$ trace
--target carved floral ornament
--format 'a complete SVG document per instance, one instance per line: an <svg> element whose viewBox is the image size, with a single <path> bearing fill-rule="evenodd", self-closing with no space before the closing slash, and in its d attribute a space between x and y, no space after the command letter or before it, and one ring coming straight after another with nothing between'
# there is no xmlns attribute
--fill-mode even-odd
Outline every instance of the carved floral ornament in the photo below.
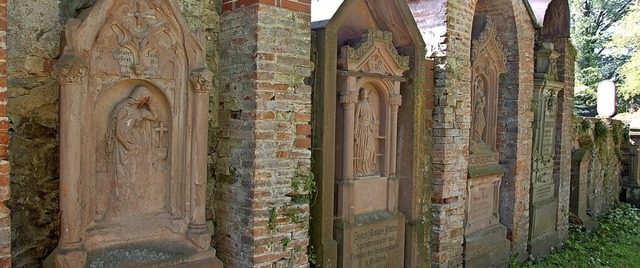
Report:
<svg viewBox="0 0 640 268"><path fill-rule="evenodd" d="M364 71L375 73L393 75L400 75L405 71L409 69L409 57L405 56L399 55L397 50L393 44L392 33L374 29L368 29L362 36L362 40L354 46L343 46L342 54L338 64L350 70L357 66ZM383 54L388 54L394 63L388 61ZM384 45L376 45L376 43L381 43ZM396 66L387 66L388 64ZM365 60L366 62L362 64ZM390 69L386 67L391 67Z"/></svg>
<svg viewBox="0 0 640 268"><path fill-rule="evenodd" d="M491 61L495 62L499 70L506 71L506 58L503 53L504 49L497 35L496 28L492 19L487 17L487 22L483 31L480 36L477 40L473 40L471 60L472 64L481 58L487 58ZM501 61L497 62L499 58Z"/></svg>
<svg viewBox="0 0 640 268"><path fill-rule="evenodd" d="M80 83L82 78L88 74L88 67L86 63L80 59L71 57L65 59L61 59L57 65L55 70L58 76L59 82L63 84L71 84Z"/></svg>
<svg viewBox="0 0 640 268"><path fill-rule="evenodd" d="M194 69L191 73L190 79L193 86L193 90L196 92L209 92L211 87L212 79L212 72L208 69L204 67Z"/></svg>

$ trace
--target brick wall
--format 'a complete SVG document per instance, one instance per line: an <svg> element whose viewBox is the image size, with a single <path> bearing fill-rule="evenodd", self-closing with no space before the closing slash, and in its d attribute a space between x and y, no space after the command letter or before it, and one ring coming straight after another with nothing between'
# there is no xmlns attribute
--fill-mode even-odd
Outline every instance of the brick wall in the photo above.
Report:
<svg viewBox="0 0 640 268"><path fill-rule="evenodd" d="M7 23L7 5L6 0L0 0L0 267L11 267L11 221L10 212L5 203L10 197L10 181L9 176L10 164L8 160L8 156L7 151L9 143L9 135L8 131L9 121L6 114L7 96L7 63L6 59Z"/></svg>
<svg viewBox="0 0 640 268"><path fill-rule="evenodd" d="M218 163L217 167L218 177L216 209L216 231L218 257L229 267L302 267L307 265L306 247L308 243L309 200L291 195L294 190L292 180L307 179L310 166L310 124L311 87L303 82L310 74L310 13L286 6L290 1L279 1L277 6L268 4L264 1L224 1L219 40L221 84L219 119Z"/></svg>
<svg viewBox="0 0 640 268"><path fill-rule="evenodd" d="M501 152L501 163L510 170L503 182L501 219L508 227L512 246L521 256L525 256L528 227L529 186L531 146L531 123L533 119L531 108L533 77L533 53L534 31L531 20L522 1L480 1L468 0L432 1L419 0L408 2L427 44L428 51L427 56L434 56L437 61L436 87L434 91L433 134L434 138L433 161L433 195L432 220L433 224L431 240L432 249L431 261L434 266L456 266L462 263L462 253L465 191L467 174L467 164L470 121L470 38L474 13L490 14L494 17L508 60L507 65L508 73L502 76L499 104L498 147Z"/></svg>
<svg viewBox="0 0 640 268"><path fill-rule="evenodd" d="M501 222L508 227L508 237L511 241L512 255L518 255L521 260L526 259L529 227L529 201L531 166L532 144L533 133L532 128L533 115L531 106L533 96L534 50L535 32L532 21L522 1L505 1L491 6L493 17L498 22L507 22L495 24L498 28L498 38L503 42L507 59L507 73L501 76L499 98L498 133L497 149L500 153L500 164L508 168L508 172L503 179L501 187Z"/></svg>
<svg viewBox="0 0 640 268"><path fill-rule="evenodd" d="M431 256L426 261L425 266L455 267L462 264L464 211L470 122L470 72L469 68L471 27L473 12L466 0L451 1L439 0L437 1L410 1L409 5L427 45L427 56L435 56L435 88L433 92L434 102L432 124L433 137L432 164L433 178L432 182L431 233Z"/></svg>

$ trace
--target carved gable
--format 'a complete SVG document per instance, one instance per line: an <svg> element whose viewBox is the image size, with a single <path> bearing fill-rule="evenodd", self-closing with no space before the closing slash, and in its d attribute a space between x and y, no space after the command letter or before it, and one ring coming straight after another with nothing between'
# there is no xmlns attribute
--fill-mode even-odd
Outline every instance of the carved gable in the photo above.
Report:
<svg viewBox="0 0 640 268"><path fill-rule="evenodd" d="M409 69L409 57L399 55L397 50L392 43L392 33L373 29L370 29L362 35L362 39L354 46L343 46L341 50L341 57L338 62L339 67L345 70L396 76L402 76L403 72Z"/></svg>

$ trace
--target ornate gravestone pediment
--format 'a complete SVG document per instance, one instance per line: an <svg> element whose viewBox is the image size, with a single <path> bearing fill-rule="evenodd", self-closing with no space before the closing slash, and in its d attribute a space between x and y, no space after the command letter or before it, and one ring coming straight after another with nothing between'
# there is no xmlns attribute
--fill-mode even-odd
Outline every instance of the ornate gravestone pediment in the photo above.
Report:
<svg viewBox="0 0 640 268"><path fill-rule="evenodd" d="M208 97L212 74L205 66L204 39L191 34L174 0L100 0L90 9L85 11L79 19L70 19L66 27L67 44L57 68L61 85L61 153L61 187L62 233L58 247L49 260L50 265L65 267L93 266L108 263L112 265L165 266L207 259L213 267L222 266L210 245L211 235L206 227L204 214L206 183ZM132 258L131 250L145 253Z"/></svg>

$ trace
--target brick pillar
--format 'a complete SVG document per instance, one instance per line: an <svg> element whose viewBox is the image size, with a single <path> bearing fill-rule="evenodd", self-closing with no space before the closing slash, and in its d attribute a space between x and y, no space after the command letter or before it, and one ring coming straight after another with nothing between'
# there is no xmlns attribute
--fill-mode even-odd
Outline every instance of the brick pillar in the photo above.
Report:
<svg viewBox="0 0 640 268"><path fill-rule="evenodd" d="M427 57L435 57L435 86L433 90L432 122L427 122L427 127L431 128L433 141L432 158L432 175L431 207L424 215L431 215L428 223L432 228L426 228L430 233L425 237L430 237L430 256L423 262L423 267L457 267L462 265L466 186L471 115L470 106L470 69L461 67L469 64L470 36L473 17L473 8L466 4L451 3L446 0L420 0L407 2L426 43ZM463 64L454 67L451 63Z"/></svg>
<svg viewBox="0 0 640 268"><path fill-rule="evenodd" d="M556 65L558 69L558 79L564 83L564 89L558 93L558 104L556 132L555 170L554 171L555 180L559 181L559 186L558 195L559 199L557 215L557 222L556 227L559 232L560 241L566 240L568 236L568 219L570 188L573 128L574 90L574 77L575 50L569 38L560 38L553 41L556 51L561 54L557 61Z"/></svg>
<svg viewBox="0 0 640 268"><path fill-rule="evenodd" d="M229 267L305 267L307 263L309 200L303 193L302 185L309 180L310 156L311 87L304 82L310 74L310 1L264 0L224 0L221 21L221 31L219 35L221 92L220 97L218 159L216 169L217 179L216 226L215 234L217 242L218 257Z"/></svg>
<svg viewBox="0 0 640 268"><path fill-rule="evenodd" d="M10 212L5 203L10 198L10 177L9 179L10 165L8 159L7 149L9 144L9 136L8 132L9 120L6 113L7 97L7 64L6 57L7 53L6 49L7 11L7 0L0 0L0 267L11 267L11 233L10 229L11 223Z"/></svg>

